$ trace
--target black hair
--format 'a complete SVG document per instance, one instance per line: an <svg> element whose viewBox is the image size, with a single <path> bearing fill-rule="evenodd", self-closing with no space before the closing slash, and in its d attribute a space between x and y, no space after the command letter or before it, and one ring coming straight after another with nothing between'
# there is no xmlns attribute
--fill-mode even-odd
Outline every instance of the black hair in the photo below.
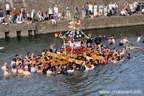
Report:
<svg viewBox="0 0 144 96"><path fill-rule="evenodd" d="M39 65L38 69L40 70L41 68Z"/></svg>
<svg viewBox="0 0 144 96"><path fill-rule="evenodd" d="M14 69L17 67L14 65L13 68Z"/></svg>
<svg viewBox="0 0 144 96"><path fill-rule="evenodd" d="M19 55L17 54L14 56L17 57Z"/></svg>

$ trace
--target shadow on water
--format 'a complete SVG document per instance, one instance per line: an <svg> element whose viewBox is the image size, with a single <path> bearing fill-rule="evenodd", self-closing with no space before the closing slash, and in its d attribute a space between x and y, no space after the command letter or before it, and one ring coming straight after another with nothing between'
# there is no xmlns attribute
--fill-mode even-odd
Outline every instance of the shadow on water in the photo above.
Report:
<svg viewBox="0 0 144 96"><path fill-rule="evenodd" d="M128 40L130 40L130 43L134 44L134 46L142 47L142 50L138 50L128 51L131 55L131 59L123 62L119 62L118 64L112 64L110 63L104 66L99 65L96 69L88 71L81 72L81 71L66 75L54 75L50 76L33 74L30 78L26 78L19 76L14 76L12 75L7 81L3 76L3 74L0 70L0 85L1 83L0 92L0 96L18 96L19 93L23 96L24 96L28 95L33 96L67 96L71 95L75 96L79 95L90 96L108 96L104 94L100 94L99 91L104 90L110 90L108 91L117 90L139 90L144 91L143 83L144 79L143 80L144 75L143 73L144 65L143 60L144 62L144 44L142 43L137 43L136 40L139 35L140 34L144 35L144 26L135 26L131 27L111 28L104 29L88 30L84 30L84 34L85 33L88 35L90 32L94 38L99 34L103 36L104 34L108 36L109 37L112 33L115 37L116 43L115 45L108 45L108 44L107 40L102 43L111 48L116 47L121 50L123 48L118 46L119 41L125 37L126 36L128 36ZM49 45L52 43L58 44L61 48L63 42L60 38L56 39L53 32L50 34L46 34L27 37L0 39L1 44L0 45L4 47L4 49L0 51L0 67L2 66L4 62L8 62L9 65L11 61L15 54L22 54L23 58L24 58L27 52L34 52L36 56L37 55L41 53L43 49L49 49ZM133 94L136 96L143 96L143 94ZM114 96L116 95L110 94L110 95ZM144 40L144 38L141 39Z"/></svg>

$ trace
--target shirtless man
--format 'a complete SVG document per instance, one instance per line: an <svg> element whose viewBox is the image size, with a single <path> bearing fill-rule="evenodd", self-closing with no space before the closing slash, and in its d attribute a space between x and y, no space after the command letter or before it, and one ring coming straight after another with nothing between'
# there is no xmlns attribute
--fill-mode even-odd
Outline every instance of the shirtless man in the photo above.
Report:
<svg viewBox="0 0 144 96"><path fill-rule="evenodd" d="M127 40L127 35L123 40L124 45L125 44L130 42Z"/></svg>
<svg viewBox="0 0 144 96"><path fill-rule="evenodd" d="M18 72L21 76L22 75L24 71L22 65L19 70L18 68Z"/></svg>
<svg viewBox="0 0 144 96"><path fill-rule="evenodd" d="M126 43L126 49L131 49L129 50L137 49L141 49L141 47L134 47L132 43L129 48Z"/></svg>
<svg viewBox="0 0 144 96"><path fill-rule="evenodd" d="M5 62L3 66L1 68L2 71L5 71L7 67L7 63Z"/></svg>
<svg viewBox="0 0 144 96"><path fill-rule="evenodd" d="M4 72L4 77L8 77L12 74L11 73L8 67L7 67L5 71Z"/></svg>
<svg viewBox="0 0 144 96"><path fill-rule="evenodd" d="M28 70L28 69L27 67L23 73L24 76L27 77L31 76L31 74Z"/></svg>
<svg viewBox="0 0 144 96"><path fill-rule="evenodd" d="M40 66L39 65L37 72L39 75L42 74L42 71Z"/></svg>
<svg viewBox="0 0 144 96"><path fill-rule="evenodd" d="M52 73L51 69L47 71L47 75L52 75Z"/></svg>
<svg viewBox="0 0 144 96"><path fill-rule="evenodd" d="M12 73L15 74L17 74L16 66L14 65L12 69Z"/></svg>

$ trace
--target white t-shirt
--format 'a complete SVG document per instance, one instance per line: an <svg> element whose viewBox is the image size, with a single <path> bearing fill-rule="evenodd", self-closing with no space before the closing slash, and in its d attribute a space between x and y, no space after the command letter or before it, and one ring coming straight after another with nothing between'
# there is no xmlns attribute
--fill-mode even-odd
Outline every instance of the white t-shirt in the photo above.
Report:
<svg viewBox="0 0 144 96"><path fill-rule="evenodd" d="M109 9L112 10L112 4L109 4Z"/></svg>
<svg viewBox="0 0 144 96"><path fill-rule="evenodd" d="M131 4L129 5L131 10L132 10L133 5Z"/></svg>
<svg viewBox="0 0 144 96"><path fill-rule="evenodd" d="M101 13L102 15L103 8L102 4L100 7L99 5L99 13Z"/></svg>
<svg viewBox="0 0 144 96"><path fill-rule="evenodd" d="M8 4L6 4L6 10L10 10L10 5Z"/></svg>
<svg viewBox="0 0 144 96"><path fill-rule="evenodd" d="M112 4L112 7L115 8L115 4Z"/></svg>
<svg viewBox="0 0 144 96"><path fill-rule="evenodd" d="M115 4L115 8L118 8L118 6L119 5Z"/></svg>
<svg viewBox="0 0 144 96"><path fill-rule="evenodd" d="M125 11L123 9L121 12L121 15L125 15Z"/></svg>
<svg viewBox="0 0 144 96"><path fill-rule="evenodd" d="M138 37L137 40L137 42L140 42L140 39L142 38Z"/></svg>
<svg viewBox="0 0 144 96"><path fill-rule="evenodd" d="M104 9L104 12L107 12L108 10L107 5Z"/></svg>
<svg viewBox="0 0 144 96"><path fill-rule="evenodd" d="M136 9L137 5L137 2L133 2L133 5Z"/></svg>
<svg viewBox="0 0 144 96"><path fill-rule="evenodd" d="M49 14L53 14L52 9L53 8L49 8Z"/></svg>
<svg viewBox="0 0 144 96"><path fill-rule="evenodd" d="M115 41L116 40L112 39L112 42L115 43Z"/></svg>
<svg viewBox="0 0 144 96"><path fill-rule="evenodd" d="M93 6L91 5L89 5L89 10L92 11Z"/></svg>
<svg viewBox="0 0 144 96"><path fill-rule="evenodd" d="M144 9L142 9L142 12L144 12Z"/></svg>
<svg viewBox="0 0 144 96"><path fill-rule="evenodd" d="M103 10L103 6L101 6L103 5L99 6L99 10Z"/></svg>
<svg viewBox="0 0 144 96"><path fill-rule="evenodd" d="M58 7L54 7L54 12L57 13L58 13Z"/></svg>
<svg viewBox="0 0 144 96"><path fill-rule="evenodd" d="M97 13L97 5L94 5L94 17Z"/></svg>

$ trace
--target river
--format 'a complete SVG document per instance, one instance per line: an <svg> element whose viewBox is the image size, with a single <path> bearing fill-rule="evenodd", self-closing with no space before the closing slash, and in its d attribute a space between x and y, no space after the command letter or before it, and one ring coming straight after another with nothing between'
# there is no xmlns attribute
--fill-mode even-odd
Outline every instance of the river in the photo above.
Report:
<svg viewBox="0 0 144 96"><path fill-rule="evenodd" d="M117 47L118 49L122 49L123 48L118 46L120 40L124 38L126 36L128 36L128 40L131 42L127 45L130 45L131 43L135 46L142 47L142 50L138 49L136 49L132 51L128 51L131 55L131 59L126 61L115 64L108 63L107 65L103 66L99 66L93 70L87 71L74 72L74 73L66 75L51 75L51 76L32 74L33 75L29 78L24 78L19 76L15 76L11 75L11 77L7 79L3 77L3 73L0 69L0 96L83 96L137 96L144 96L144 93L141 93L142 91L144 92L144 83L143 85L144 79L144 43L137 43L136 40L140 33L144 36L144 27L144 26L134 26L132 27L110 28L105 29L89 30L87 30L83 31L87 34L91 33L94 37L99 34L104 35L105 33L108 37L112 34L115 36L116 44L112 45L108 45L108 41L104 41L103 44L110 47L110 48ZM53 34L46 34L42 35L38 35L34 37L10 38L12 39L0 39L0 46L4 46L4 49L0 50L0 67L2 66L4 62L8 62L9 66L12 59L15 55L16 54L22 54L23 58L24 58L27 52L35 53L35 55L37 55L41 54L42 50L45 49L49 49L49 45L52 43L60 44L58 45L61 46L63 42L60 38L56 39ZM128 94L124 93L123 94L119 93L112 93L112 90L116 92L121 91L136 91L134 90L141 92L137 94L132 93ZM102 91L110 91L111 93L103 94L105 93L99 93ZM144 37L142 38L144 41Z"/></svg>

